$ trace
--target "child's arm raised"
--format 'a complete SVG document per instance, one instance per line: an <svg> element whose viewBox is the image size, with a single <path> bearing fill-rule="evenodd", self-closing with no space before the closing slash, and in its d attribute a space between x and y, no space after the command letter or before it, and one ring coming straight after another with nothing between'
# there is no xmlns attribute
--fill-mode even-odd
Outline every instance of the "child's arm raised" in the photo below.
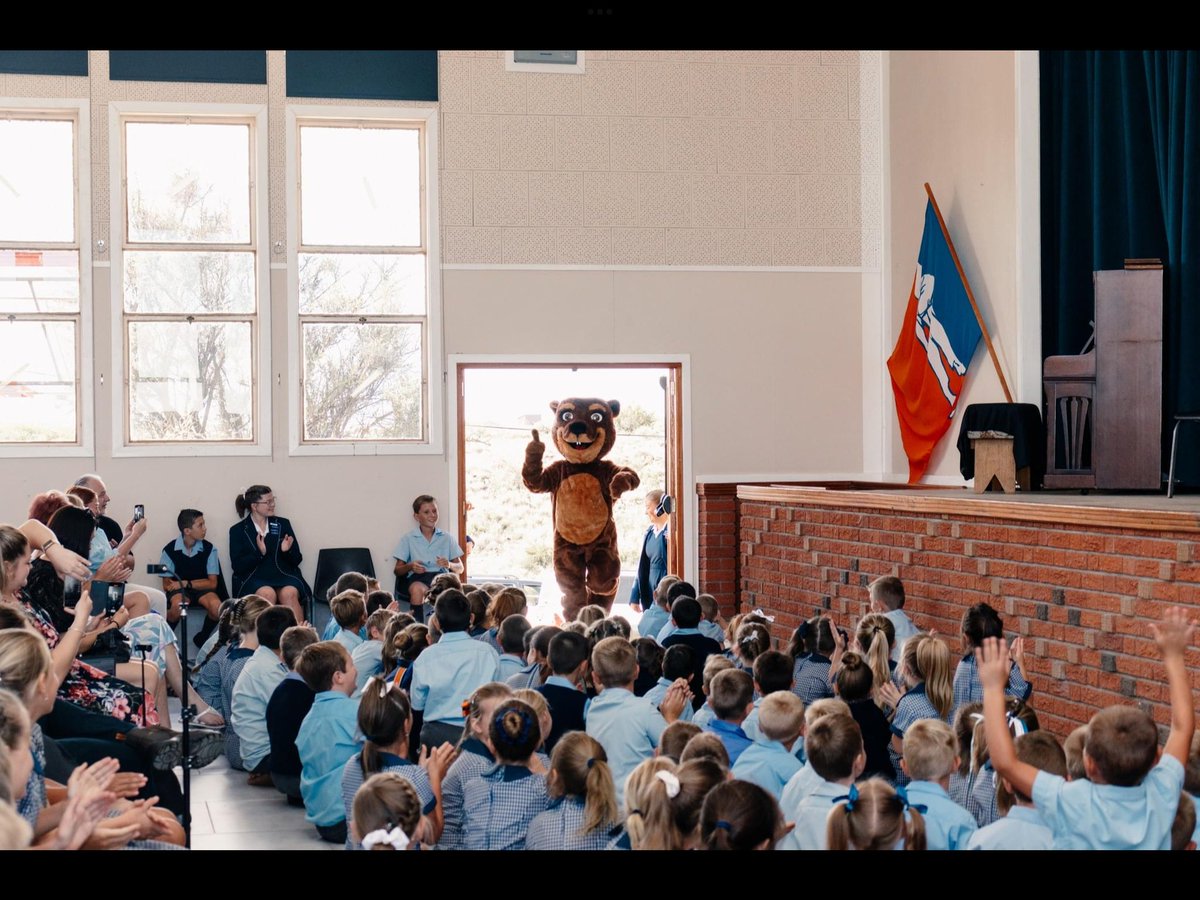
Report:
<svg viewBox="0 0 1200 900"><path fill-rule="evenodd" d="M1164 749L1165 753L1173 756L1186 767L1195 726L1195 717L1190 683L1184 660L1184 652L1194 638L1196 623L1188 620L1185 610L1179 607L1171 607L1166 612L1161 622L1151 625L1152 633L1161 650L1167 675L1171 707L1171 729Z"/></svg>
<svg viewBox="0 0 1200 900"><path fill-rule="evenodd" d="M1027 796L1033 796L1033 784L1040 770L1017 759L1013 740L1008 728L1005 691L1011 666L1006 640L988 637L976 651L978 674L984 691L983 706L985 732L992 764L997 774L1008 780L1017 791Z"/></svg>

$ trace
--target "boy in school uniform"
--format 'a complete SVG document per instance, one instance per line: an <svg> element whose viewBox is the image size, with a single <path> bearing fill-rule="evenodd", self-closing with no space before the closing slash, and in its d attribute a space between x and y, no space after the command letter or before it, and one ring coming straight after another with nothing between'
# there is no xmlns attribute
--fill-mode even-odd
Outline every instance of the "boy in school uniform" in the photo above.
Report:
<svg viewBox="0 0 1200 900"><path fill-rule="evenodd" d="M693 669L690 686L695 698L694 705L697 709L701 704L699 698L702 692L704 664L711 655L721 654L723 645L701 633L698 628L701 616L701 608L695 597L683 596L674 601L671 608L671 618L676 627L675 631L662 642L664 648L682 644L691 648L693 655Z"/></svg>
<svg viewBox="0 0 1200 900"><path fill-rule="evenodd" d="M339 630L332 639L345 647L351 653L364 641L359 632L365 624L366 618L365 596L362 592L355 590L346 590L333 597L329 602L331 614L339 626Z"/></svg>
<svg viewBox="0 0 1200 900"><path fill-rule="evenodd" d="M826 825L829 813L837 799L844 799L850 785L856 781L866 763L860 729L852 717L843 713L832 713L808 724L805 745L808 764L790 780L781 797L781 807L785 820L796 823L793 831L777 845L778 849L803 850L827 850ZM804 783L804 791L798 791L792 787Z"/></svg>
<svg viewBox="0 0 1200 900"><path fill-rule="evenodd" d="M977 656L979 677L984 691L984 722L991 760L997 776L1009 782L1015 790L1030 797L1053 833L1055 849L1171 849L1171 827L1176 814L1195 726L1193 699L1184 654L1194 638L1195 626L1183 609L1173 606L1151 630L1162 655L1167 677L1171 711L1171 729L1159 759L1157 729L1150 715L1133 707L1113 706L1096 713L1089 722L1082 757L1088 780L1071 781L1040 771L1017 758L1005 714L1005 689L1010 673L1008 650L1004 639L986 638Z"/></svg>
<svg viewBox="0 0 1200 900"><path fill-rule="evenodd" d="M903 583L897 576L883 576L874 580L869 586L870 611L884 615L894 626L895 638L890 658L899 663L903 644L909 638L921 632L903 610L905 602L905 593Z"/></svg>
<svg viewBox="0 0 1200 900"><path fill-rule="evenodd" d="M754 692L757 699L750 714L742 724L742 729L751 740L758 741L762 739L758 726L759 710L763 698L778 691L791 691L793 683L793 661L788 655L779 651L767 650L755 658L752 669Z"/></svg>
<svg viewBox="0 0 1200 900"><path fill-rule="evenodd" d="M763 698L757 709L759 738L742 752L732 769L733 778L755 783L779 800L787 783L803 766L792 752L801 735L804 725L804 705L789 689L771 692Z"/></svg>
<svg viewBox="0 0 1200 900"><path fill-rule="evenodd" d="M657 681L643 696L654 708L658 709L671 686L680 679L690 679L693 669L693 654L691 648L682 644L669 647L663 656L661 677ZM694 714L691 704L687 704L681 714L679 721L691 722Z"/></svg>
<svg viewBox="0 0 1200 900"><path fill-rule="evenodd" d="M402 536L393 552L396 579L395 596L398 601L409 601L411 614L421 623L425 617L425 596L432 586L435 575L449 571L459 576L464 570L463 551L454 536L437 527L439 513L435 498L429 495L421 495L413 500L413 518L417 524L416 528Z"/></svg>
<svg viewBox="0 0 1200 900"><path fill-rule="evenodd" d="M694 711L691 721L702 729L716 718L709 699L711 691L711 682L719 672L736 667L735 663L727 657L722 655L710 656L704 667L703 673L702 690L704 701L700 708Z"/></svg>
<svg viewBox="0 0 1200 900"><path fill-rule="evenodd" d="M525 637L533 628L525 616L517 614L506 617L498 629L497 637L501 650L499 659L500 667L499 681L504 681L522 671L525 666Z"/></svg>
<svg viewBox="0 0 1200 900"><path fill-rule="evenodd" d="M356 694L360 694L367 680L376 675L382 674L382 640L385 629L395 614L385 608L377 608L367 614L366 625L367 638L350 651L358 674L356 684ZM382 594L386 592L375 592Z"/></svg>
<svg viewBox="0 0 1200 900"><path fill-rule="evenodd" d="M638 636L657 640L658 631L670 623L670 603L669 592L676 586L683 583L678 576L668 575L662 579L654 590L652 602L643 602L644 611L637 625ZM694 588L689 595L694 596Z"/></svg>
<svg viewBox="0 0 1200 900"><path fill-rule="evenodd" d="M169 599L179 592L184 593L190 602L198 603L206 612L205 620L193 638L194 646L201 647L216 627L219 619L221 603L228 597L221 574L219 555L214 545L206 540L207 530L203 512L193 509L182 509L178 515L177 522L180 536L163 547L160 563L175 577L163 577L163 589Z"/></svg>
<svg viewBox="0 0 1200 900"><path fill-rule="evenodd" d="M362 737L358 729L358 703L352 700L357 674L350 654L342 644L329 640L311 645L302 652L297 664L297 670L315 694L312 707L302 723L296 738L296 745L302 765L300 788L306 810L306 820L314 824L321 839L333 843L345 843L347 831L341 788L342 771L346 763L361 747Z"/></svg>
<svg viewBox="0 0 1200 900"><path fill-rule="evenodd" d="M266 610L258 617L255 627L259 645L238 676L232 692L230 725L238 735L243 766L248 773L247 783L254 786L272 786L269 755L271 747L266 721L266 708L275 689L287 674L287 668L281 660L280 639L287 629L296 625L294 613L289 607L276 606Z"/></svg>
<svg viewBox="0 0 1200 900"><path fill-rule="evenodd" d="M749 674L739 669L734 668L718 673L711 682L709 700L716 718L704 726L704 730L715 734L726 748L732 767L740 756L753 742L740 727L753 708L753 681Z"/></svg>
<svg viewBox="0 0 1200 900"><path fill-rule="evenodd" d="M904 735L901 765L911 781L906 788L910 803L923 805L927 850L963 850L978 827L974 816L950 798L948 791L950 776L959 769L958 745L953 730L940 719L920 719L908 728Z"/></svg>
<svg viewBox="0 0 1200 900"><path fill-rule="evenodd" d="M628 640L614 636L598 642L591 654L591 675L596 688L600 693L588 704L585 714L587 734L594 738L605 748L620 807L626 778L643 760L653 755L663 731L668 723L677 720L689 696L685 681L676 682L667 693L658 710L632 693L638 670L635 651Z"/></svg>
<svg viewBox="0 0 1200 900"><path fill-rule="evenodd" d="M296 745L296 738L303 720L311 708L315 694L295 669L299 657L305 648L319 641L316 632L309 626L294 626L285 630L279 642L280 652L288 673L274 690L267 705L265 715L270 747L268 763L272 781L276 788L288 798L289 805L303 806L300 790L302 766Z"/></svg>
<svg viewBox="0 0 1200 900"><path fill-rule="evenodd" d="M436 600L435 617L442 634L438 642L424 650L412 664L411 696L416 730L416 715L421 713L420 744L435 748L446 742L457 744L466 720L462 712L463 705L477 688L486 683L497 680L499 673L499 655L493 647L485 642L473 640L467 632L471 615L469 602L461 591L451 588L442 592Z"/></svg>
<svg viewBox="0 0 1200 900"><path fill-rule="evenodd" d="M588 674L590 646L586 637L574 631L565 631L555 635L551 640L549 650L549 662L552 674L545 683L536 689L546 700L551 712L552 726L546 740L545 751L550 754L560 738L567 732L586 729L585 713L588 698L585 689Z"/></svg>
<svg viewBox="0 0 1200 900"><path fill-rule="evenodd" d="M718 607L715 597L710 594L702 593L695 597L701 608L701 619L697 627L701 634L714 640L724 648L726 639L724 624L720 619ZM657 642L661 644L668 637L678 629L672 622L668 621L660 630L656 638Z"/></svg>

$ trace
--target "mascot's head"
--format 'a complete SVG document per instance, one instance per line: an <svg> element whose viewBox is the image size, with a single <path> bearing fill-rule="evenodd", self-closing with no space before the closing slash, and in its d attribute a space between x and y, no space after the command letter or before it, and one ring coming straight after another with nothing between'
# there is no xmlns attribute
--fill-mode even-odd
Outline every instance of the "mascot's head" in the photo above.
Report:
<svg viewBox="0 0 1200 900"><path fill-rule="evenodd" d="M619 414L620 404L617 400L604 401L596 398L569 398L561 401L552 401L549 406L555 414L555 425L553 431L554 444L566 460L572 463L583 464L592 462L608 453L615 441L614 418Z"/></svg>

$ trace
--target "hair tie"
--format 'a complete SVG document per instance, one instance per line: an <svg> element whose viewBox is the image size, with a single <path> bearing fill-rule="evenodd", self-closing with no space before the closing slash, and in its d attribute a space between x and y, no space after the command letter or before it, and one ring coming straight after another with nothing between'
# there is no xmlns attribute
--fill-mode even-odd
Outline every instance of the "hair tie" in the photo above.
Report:
<svg viewBox="0 0 1200 900"><path fill-rule="evenodd" d="M845 808L846 812L853 812L859 799L859 792L856 784L851 784L849 788L848 794L834 798L833 803L845 801Z"/></svg>
<svg viewBox="0 0 1200 900"><path fill-rule="evenodd" d="M664 783L667 795L669 799L674 799L680 793L681 787L679 779L673 772L662 770L655 773L655 777Z"/></svg>
<svg viewBox="0 0 1200 900"><path fill-rule="evenodd" d="M589 770L592 768L596 761L594 757L587 759L586 765Z"/></svg>
<svg viewBox="0 0 1200 900"><path fill-rule="evenodd" d="M927 806L923 804L912 804L909 800L905 786L900 786L896 788L896 795L901 802L902 806L905 811L914 810L922 814L927 813Z"/></svg>
<svg viewBox="0 0 1200 900"><path fill-rule="evenodd" d="M461 706L462 714L464 718L468 718L471 714L471 701L468 699L462 702Z"/></svg>
<svg viewBox="0 0 1200 900"><path fill-rule="evenodd" d="M377 829L364 836L361 843L364 850L370 850L379 845L385 844L398 851L404 851L411 841L402 828L396 827L391 829Z"/></svg>
<svg viewBox="0 0 1200 900"><path fill-rule="evenodd" d="M797 631L798 636L803 640L808 640L811 634L812 627L806 619L798 628Z"/></svg>
<svg viewBox="0 0 1200 900"><path fill-rule="evenodd" d="M719 820L714 824L716 829L724 830L732 835L732 824L725 820Z"/></svg>
<svg viewBox="0 0 1200 900"><path fill-rule="evenodd" d="M761 608L755 608L751 614L753 615L757 615L765 619L770 623L774 623L775 619L774 615L769 615L764 612Z"/></svg>
<svg viewBox="0 0 1200 900"><path fill-rule="evenodd" d="M640 817L644 816L643 812L639 809L636 808L629 811L628 816L633 816L635 815Z"/></svg>
<svg viewBox="0 0 1200 900"><path fill-rule="evenodd" d="M524 743L529 737L531 729L536 722L534 717L522 710L511 707L499 709L493 719L493 723L499 730L504 717L511 712L520 716L522 724L521 730L518 734L508 738L509 742L517 744Z"/></svg>
<svg viewBox="0 0 1200 900"><path fill-rule="evenodd" d="M1027 734L1029 730L1026 722L1010 711L1006 713L1006 723L1014 738Z"/></svg>

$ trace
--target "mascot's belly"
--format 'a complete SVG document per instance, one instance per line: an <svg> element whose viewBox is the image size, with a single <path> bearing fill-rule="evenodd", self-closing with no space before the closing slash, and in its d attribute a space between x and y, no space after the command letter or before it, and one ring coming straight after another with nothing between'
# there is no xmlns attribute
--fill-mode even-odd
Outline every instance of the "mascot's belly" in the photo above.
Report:
<svg viewBox="0 0 1200 900"><path fill-rule="evenodd" d="M576 544L588 544L599 536L609 521L610 513L604 498L599 481L592 474L576 474L562 481L556 494L555 525L556 531L569 541Z"/></svg>

